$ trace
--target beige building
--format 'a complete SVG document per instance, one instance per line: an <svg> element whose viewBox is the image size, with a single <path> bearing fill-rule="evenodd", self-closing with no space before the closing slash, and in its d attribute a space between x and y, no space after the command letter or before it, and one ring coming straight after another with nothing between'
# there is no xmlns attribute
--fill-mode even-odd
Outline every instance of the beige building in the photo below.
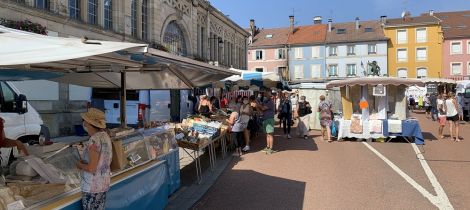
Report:
<svg viewBox="0 0 470 210"><path fill-rule="evenodd" d="M246 41L249 34L245 30L235 23L205 0L0 0L0 25L2 20L22 21L27 20L44 26L49 36L72 37L86 37L90 39L148 43L151 47L227 68L246 69ZM86 97L91 97L93 90L75 86L45 81L27 81L16 84L20 90L26 93L31 103L41 114L53 137L74 134L72 125L81 123L78 113L84 111L87 105ZM172 91L171 95L180 95Z"/></svg>
<svg viewBox="0 0 470 210"><path fill-rule="evenodd" d="M110 0L0 0L0 18L12 20L28 20L46 27L48 35L66 37L80 37L85 36L91 39L136 42L145 42L156 48L163 49L162 46L171 52L203 61L212 62L221 66L231 67L239 69L246 69L246 40L248 33L205 0L130 0L126 1Z"/></svg>

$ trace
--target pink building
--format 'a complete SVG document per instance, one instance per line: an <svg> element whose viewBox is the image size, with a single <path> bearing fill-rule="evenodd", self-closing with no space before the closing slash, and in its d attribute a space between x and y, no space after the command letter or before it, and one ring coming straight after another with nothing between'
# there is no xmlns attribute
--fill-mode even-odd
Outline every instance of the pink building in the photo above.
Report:
<svg viewBox="0 0 470 210"><path fill-rule="evenodd" d="M257 28L254 24L254 20L250 20L250 33L251 35L249 39L247 57L248 69L249 71L268 72L275 72L284 76L287 77L288 73L287 70L287 42L289 34L289 28L260 29Z"/></svg>
<svg viewBox="0 0 470 210"><path fill-rule="evenodd" d="M442 20L442 29L444 33L444 40L442 78L450 78L456 80L470 79L470 11L462 11L460 12L451 12L435 13L436 17Z"/></svg>

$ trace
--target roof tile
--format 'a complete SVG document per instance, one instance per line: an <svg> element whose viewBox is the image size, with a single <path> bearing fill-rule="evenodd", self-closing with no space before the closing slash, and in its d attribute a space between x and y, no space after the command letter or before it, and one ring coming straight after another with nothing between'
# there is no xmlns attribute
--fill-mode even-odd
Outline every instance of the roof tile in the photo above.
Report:
<svg viewBox="0 0 470 210"><path fill-rule="evenodd" d="M327 26L323 24L313 24L315 25L300 26L296 28L295 27L294 33L289 36L288 41L289 44L322 44L325 42L326 38Z"/></svg>
<svg viewBox="0 0 470 210"><path fill-rule="evenodd" d="M359 21L359 30L356 30L356 22L336 23L332 23L332 32L327 32L326 39L326 43L342 43L349 42L372 41L385 41L389 39L385 36L382 29L380 21Z"/></svg>
<svg viewBox="0 0 470 210"><path fill-rule="evenodd" d="M468 11L446 12L434 13L435 16L442 20L442 29L444 33L444 37L447 39L464 38L470 38L470 10L466 10Z"/></svg>

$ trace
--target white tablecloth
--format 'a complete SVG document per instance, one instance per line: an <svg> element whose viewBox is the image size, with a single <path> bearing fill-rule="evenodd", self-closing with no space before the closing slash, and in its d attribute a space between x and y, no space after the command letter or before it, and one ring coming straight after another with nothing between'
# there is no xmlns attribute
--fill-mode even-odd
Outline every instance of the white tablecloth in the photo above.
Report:
<svg viewBox="0 0 470 210"><path fill-rule="evenodd" d="M363 129L363 133L361 134L352 133L350 130L351 122L351 120L347 120L341 119L339 121L338 135L338 139L347 138L357 138L362 139L375 138L373 139L380 138L385 138L385 137L382 133L378 134L371 134L370 132L369 121L362 121ZM382 124L382 128L383 130L383 126Z"/></svg>

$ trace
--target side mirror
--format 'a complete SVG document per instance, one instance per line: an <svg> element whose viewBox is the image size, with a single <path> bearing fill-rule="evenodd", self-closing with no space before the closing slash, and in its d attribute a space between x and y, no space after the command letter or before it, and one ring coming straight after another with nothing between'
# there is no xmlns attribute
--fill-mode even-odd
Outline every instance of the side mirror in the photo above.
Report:
<svg viewBox="0 0 470 210"><path fill-rule="evenodd" d="M17 108L19 113L22 114L28 112L28 104L26 96L24 94L20 94L18 98L18 104Z"/></svg>

